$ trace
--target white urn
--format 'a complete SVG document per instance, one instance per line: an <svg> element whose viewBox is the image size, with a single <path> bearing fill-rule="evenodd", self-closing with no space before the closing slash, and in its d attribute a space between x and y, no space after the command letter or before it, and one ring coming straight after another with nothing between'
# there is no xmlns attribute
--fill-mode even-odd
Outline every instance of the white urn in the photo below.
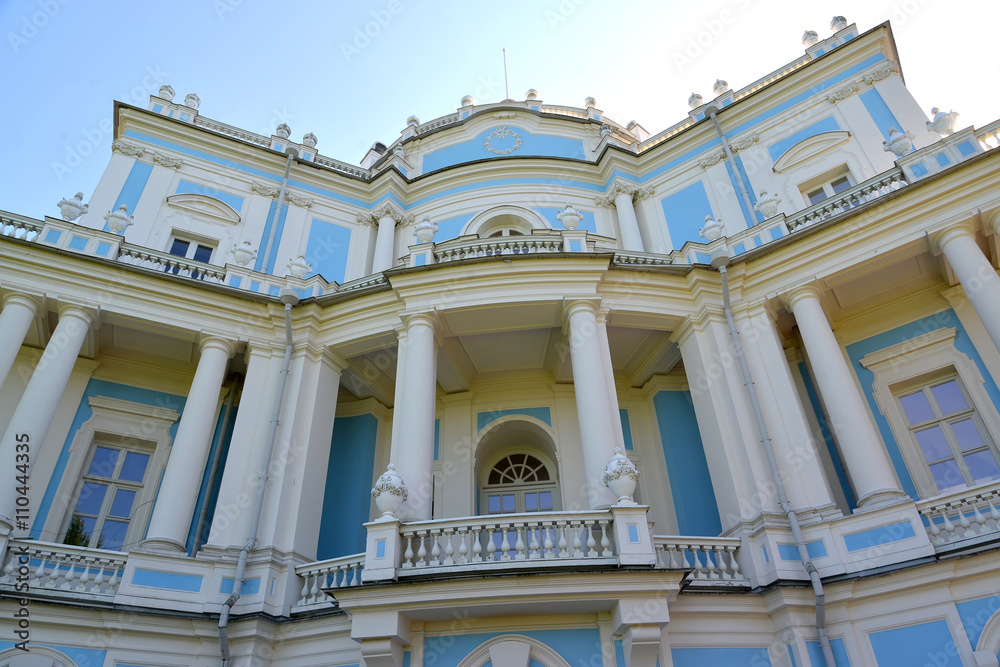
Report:
<svg viewBox="0 0 1000 667"><path fill-rule="evenodd" d="M633 495L640 475L632 462L621 452L620 448L616 448L614 455L606 466L602 481L617 498L619 504L634 505Z"/></svg>
<svg viewBox="0 0 1000 667"><path fill-rule="evenodd" d="M297 279L304 279L312 270L312 266L305 260L304 256L298 256L287 263L286 265L291 276Z"/></svg>
<svg viewBox="0 0 1000 667"><path fill-rule="evenodd" d="M761 213L765 219L770 218L777 214L781 198L774 194L769 194L766 190L762 190L759 194L757 202L754 206L754 210Z"/></svg>
<svg viewBox="0 0 1000 667"><path fill-rule="evenodd" d="M710 243L722 237L723 235L724 227L721 220L714 220L710 215L706 215L705 224L699 231L700 236Z"/></svg>
<svg viewBox="0 0 1000 667"><path fill-rule="evenodd" d="M173 87L168 84L160 87L158 94L159 97L168 101L172 101L175 95L175 91Z"/></svg>
<svg viewBox="0 0 1000 667"><path fill-rule="evenodd" d="M89 205L83 203L83 193L79 192L71 198L65 198L59 201L57 205L60 209L62 218L67 221L74 221L89 210Z"/></svg>
<svg viewBox="0 0 1000 667"><path fill-rule="evenodd" d="M848 24L846 18L843 16L834 16L831 20L830 27L833 32L838 32L846 28Z"/></svg>
<svg viewBox="0 0 1000 667"><path fill-rule="evenodd" d="M256 259L257 251L252 248L251 242L248 240L239 245L234 245L231 252L236 263L241 266L246 266Z"/></svg>
<svg viewBox="0 0 1000 667"><path fill-rule="evenodd" d="M564 210L557 213L556 217L563 225L568 230L576 230L583 218L583 214L569 204L567 204Z"/></svg>
<svg viewBox="0 0 1000 667"><path fill-rule="evenodd" d="M802 37L802 42L807 48L815 44L819 41L819 37L817 32L812 30L806 30Z"/></svg>
<svg viewBox="0 0 1000 667"><path fill-rule="evenodd" d="M912 140L916 137L911 133L902 131L890 126L888 140L883 142L883 151L890 151L898 157L902 157L910 153L913 147Z"/></svg>
<svg viewBox="0 0 1000 667"><path fill-rule="evenodd" d="M414 232L413 232L417 239L418 243L422 244L431 243L435 234L438 230L438 226L428 218L424 218L421 222L414 226Z"/></svg>
<svg viewBox="0 0 1000 667"><path fill-rule="evenodd" d="M688 99L687 102L690 108L693 109L697 108L702 105L703 101L703 97L697 93L692 93Z"/></svg>
<svg viewBox="0 0 1000 667"><path fill-rule="evenodd" d="M726 81L721 79L717 79L713 86L713 92L717 97L722 95L729 89L729 85Z"/></svg>
<svg viewBox="0 0 1000 667"><path fill-rule="evenodd" d="M287 124L283 123L278 125L274 133L279 137L283 139L288 139L291 133L290 127Z"/></svg>
<svg viewBox="0 0 1000 667"><path fill-rule="evenodd" d="M110 230L114 233L122 235L128 227L134 224L134 216L127 215L127 205L122 204L116 212L109 211L104 217Z"/></svg>
<svg viewBox="0 0 1000 667"><path fill-rule="evenodd" d="M402 478L395 471L395 463L389 463L386 472L380 476L371 492L377 506L382 513L382 518L395 518L395 514L408 497L407 488Z"/></svg>
<svg viewBox="0 0 1000 667"><path fill-rule="evenodd" d="M200 97L194 93L186 95L184 105L192 109L198 109L200 105Z"/></svg>
<svg viewBox="0 0 1000 667"><path fill-rule="evenodd" d="M314 133L310 132L305 135L302 140L302 145L311 148L315 148L318 142L318 138Z"/></svg>
<svg viewBox="0 0 1000 667"><path fill-rule="evenodd" d="M943 112L937 107L931 108L932 120L926 123L928 130L946 136L953 133L959 114L953 111L947 112Z"/></svg>

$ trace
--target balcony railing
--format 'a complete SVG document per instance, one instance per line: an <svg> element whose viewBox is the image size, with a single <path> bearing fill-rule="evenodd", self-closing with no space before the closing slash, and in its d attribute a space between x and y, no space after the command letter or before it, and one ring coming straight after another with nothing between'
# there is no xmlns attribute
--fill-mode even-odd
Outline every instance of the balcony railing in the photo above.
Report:
<svg viewBox="0 0 1000 667"><path fill-rule="evenodd" d="M671 570L690 570L686 577L689 584L698 585L749 586L750 582L741 571L735 555L741 544L740 538L695 538L676 536L654 536L653 542L657 555L657 568Z"/></svg>
<svg viewBox="0 0 1000 667"><path fill-rule="evenodd" d="M1000 481L989 485L968 489L920 502L916 506L924 520L925 526L935 550L939 552L967 548L1000 539Z"/></svg>
<svg viewBox="0 0 1000 667"><path fill-rule="evenodd" d="M442 263L472 258L505 255L550 253L563 252L564 242L560 235L549 236L533 235L531 236L517 236L490 238L486 239L462 237L437 245L434 252L436 261Z"/></svg>
<svg viewBox="0 0 1000 667"><path fill-rule="evenodd" d="M786 221L789 230L794 231L801 227L810 225L866 203L904 187L907 183L901 168L895 167L849 189L835 196L824 200L801 211L790 217Z"/></svg>
<svg viewBox="0 0 1000 667"><path fill-rule="evenodd" d="M9 213L0 214L0 235L31 241L36 239L43 226L41 222L27 217Z"/></svg>
<svg viewBox="0 0 1000 667"><path fill-rule="evenodd" d="M131 244L123 243L119 249L118 260L132 265L205 281L212 283L221 284L225 278L225 268L184 258L164 252L141 247Z"/></svg>
<svg viewBox="0 0 1000 667"><path fill-rule="evenodd" d="M7 559L0 575L0 590L16 590L19 595L39 596L54 596L111 602L118 588L127 557L126 553L26 540L10 540ZM27 583L27 589L20 588Z"/></svg>
<svg viewBox="0 0 1000 667"><path fill-rule="evenodd" d="M296 572L303 580L303 585L298 602L293 607L292 612L299 612L319 607L329 606L330 601L324 590L330 588L343 588L361 585L361 575L364 565L365 553L301 565L296 568Z"/></svg>

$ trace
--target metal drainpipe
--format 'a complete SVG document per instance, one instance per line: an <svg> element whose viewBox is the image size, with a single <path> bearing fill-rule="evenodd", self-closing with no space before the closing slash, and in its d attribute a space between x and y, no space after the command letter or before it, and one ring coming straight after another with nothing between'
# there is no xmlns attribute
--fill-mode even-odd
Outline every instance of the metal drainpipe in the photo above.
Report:
<svg viewBox="0 0 1000 667"><path fill-rule="evenodd" d="M280 187L274 219L272 221L264 252L263 273L269 273L268 265L270 260L271 249L276 236L276 231L286 196L287 184L293 160L299 155L296 149L289 147L286 152L288 156L282 182Z"/></svg>
<svg viewBox="0 0 1000 667"><path fill-rule="evenodd" d="M211 496L215 486L216 477L221 460L222 449L230 426L236 390L240 378L237 373L231 381L226 406L226 412L216 449L214 453L208 478L208 482L199 513L198 523L194 538L192 553L197 553L202 545L204 528L207 521L208 508Z"/></svg>
<svg viewBox="0 0 1000 667"><path fill-rule="evenodd" d="M218 626L222 667L229 667L231 663L228 635L228 622L232 608L240 598L248 557L257 540L258 533L267 481L269 474L269 465L272 457L290 363L293 347L291 317L291 308L299 302L299 295L296 290L287 288L282 290L279 297L284 304L286 346L279 378L279 384L275 402L259 479L263 480L257 487L249 534L246 542L240 553L234 578L233 591L223 605Z"/></svg>
<svg viewBox="0 0 1000 667"><path fill-rule="evenodd" d="M763 417L757 392L749 370L731 309L727 267L728 257L713 260L713 265L719 270L721 278L724 310L743 378L751 404L778 498L780 507L788 519L800 558L809 577L814 591L816 611L816 625L824 660L826 667L835 667L836 663L826 629L825 598L821 579L811 559L795 512L788 500L783 482L776 461L771 440Z"/></svg>
<svg viewBox="0 0 1000 667"><path fill-rule="evenodd" d="M705 111L710 117L717 132L721 140L727 160L731 163L741 195L746 206L747 212L751 219L749 222L751 226L756 223L753 206L750 199L741 175L733 153L717 119L717 107L710 107Z"/></svg>

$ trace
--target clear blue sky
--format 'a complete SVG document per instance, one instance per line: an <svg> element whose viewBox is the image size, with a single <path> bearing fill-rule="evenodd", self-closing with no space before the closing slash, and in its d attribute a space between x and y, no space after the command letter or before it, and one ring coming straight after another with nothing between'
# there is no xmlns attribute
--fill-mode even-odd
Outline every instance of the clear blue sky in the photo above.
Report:
<svg viewBox="0 0 1000 667"><path fill-rule="evenodd" d="M8 136L0 171L0 209L34 216L59 215L54 202L81 189L89 199L111 154L109 127L115 98L144 107L163 82L172 84L180 101L191 91L201 96L201 115L266 135L281 121L290 124L294 140L314 131L322 154L357 164L373 141L392 142L412 113L424 121L453 112L467 93L486 103L505 98L501 48L506 46L511 98L522 99L527 88L537 88L543 102L579 106L588 94L608 116L624 124L634 118L653 134L683 119L692 90L709 97L713 81L721 76L736 90L803 54L800 38L806 27L828 37L830 16L842 14L863 32L890 18L906 79L921 106L952 108L962 114L959 124L981 126L1000 117L1000 89L995 82L1000 52L988 34L996 15L997 0L841 0L833 2L774 0L635 0L509 0L499 3L441 0L390 0L268 3L252 0L174 0L170 2L85 2L81 0L0 0L2 112Z"/></svg>

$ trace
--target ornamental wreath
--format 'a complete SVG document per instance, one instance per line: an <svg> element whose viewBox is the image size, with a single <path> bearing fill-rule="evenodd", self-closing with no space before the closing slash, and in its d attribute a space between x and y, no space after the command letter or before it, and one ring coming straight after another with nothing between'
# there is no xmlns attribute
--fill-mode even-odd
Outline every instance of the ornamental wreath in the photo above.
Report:
<svg viewBox="0 0 1000 667"><path fill-rule="evenodd" d="M506 125L495 129L486 139L484 145L489 152L498 155L506 155L511 153L520 147L521 143L521 139L519 135L511 130ZM491 140L496 139L503 139L512 136L516 139L513 146L506 150L495 150L491 145Z"/></svg>

